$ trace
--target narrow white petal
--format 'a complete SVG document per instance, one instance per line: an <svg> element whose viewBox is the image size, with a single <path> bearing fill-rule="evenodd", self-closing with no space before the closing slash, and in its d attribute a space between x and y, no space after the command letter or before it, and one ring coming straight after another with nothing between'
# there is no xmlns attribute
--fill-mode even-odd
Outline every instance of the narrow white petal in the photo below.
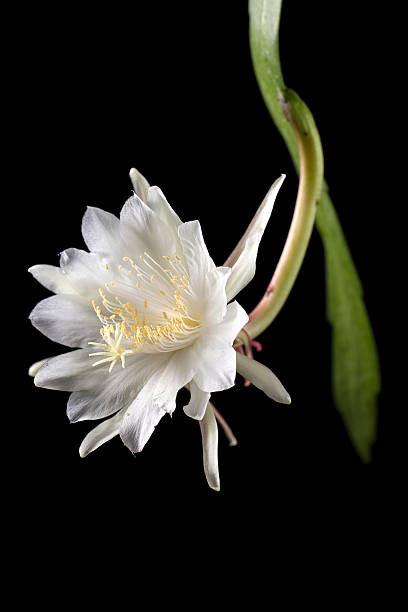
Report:
<svg viewBox="0 0 408 612"><path fill-rule="evenodd" d="M255 274L256 268L256 262L259 245L263 233L259 231L251 234L245 242L243 249L231 270L231 274L227 282L226 287L227 298L229 302L251 281Z"/></svg>
<svg viewBox="0 0 408 612"><path fill-rule="evenodd" d="M147 194L150 186L148 182L142 174L136 169L132 168L129 173L133 188L136 194L142 201L147 202Z"/></svg>
<svg viewBox="0 0 408 612"><path fill-rule="evenodd" d="M232 272L227 285L227 291L228 299L231 299L253 278L255 271L256 260L259 244L270 217L277 194L286 176L282 174L273 184L244 234L234 250L224 264L232 268Z"/></svg>
<svg viewBox="0 0 408 612"><path fill-rule="evenodd" d="M207 479L208 484L213 490L218 491L220 490L220 484L218 464L218 430L216 420L210 403L207 406L203 420L200 421L200 427L202 436L203 456L204 471Z"/></svg>
<svg viewBox="0 0 408 612"><path fill-rule="evenodd" d="M96 369L92 367L93 360L89 357L89 349L80 349L71 351L43 361L47 362L37 372L34 382L36 386L44 388L65 391L88 390L100 385L106 377L106 372L103 372L101 368Z"/></svg>
<svg viewBox="0 0 408 612"><path fill-rule="evenodd" d="M79 451L81 458L83 458L98 448L103 444L119 434L120 424L124 414L125 410L124 408L112 417L104 421L90 431L84 439L80 446Z"/></svg>
<svg viewBox="0 0 408 612"><path fill-rule="evenodd" d="M149 188L147 196L147 203L153 211L154 210L163 221L176 232L178 227L182 222L170 205L159 187L154 186Z"/></svg>
<svg viewBox="0 0 408 612"><path fill-rule="evenodd" d="M186 415L190 417L198 420L202 420L209 400L211 395L210 393L202 391L193 380L189 384L191 396L189 404L183 408Z"/></svg>
<svg viewBox="0 0 408 612"><path fill-rule="evenodd" d="M92 308L87 300L77 295L63 295L59 294L48 298L39 302L30 314L30 319L33 325L49 338L54 341L67 346L75 348L82 347L87 347L89 341L94 341L100 338L98 321Z"/></svg>
<svg viewBox="0 0 408 612"><path fill-rule="evenodd" d="M34 277L39 282L45 287L54 293L71 294L75 294L76 291L63 271L59 267L43 264L31 266L28 270Z"/></svg>
<svg viewBox="0 0 408 612"><path fill-rule="evenodd" d="M237 352L236 355L236 366L237 370L242 376L251 381L255 386L264 391L266 395L277 402L285 404L291 404L291 398L281 383L271 370L264 365Z"/></svg>
<svg viewBox="0 0 408 612"><path fill-rule="evenodd" d="M38 361L31 365L28 371L28 375L32 377L35 377L39 370L44 364L48 359L45 359Z"/></svg>

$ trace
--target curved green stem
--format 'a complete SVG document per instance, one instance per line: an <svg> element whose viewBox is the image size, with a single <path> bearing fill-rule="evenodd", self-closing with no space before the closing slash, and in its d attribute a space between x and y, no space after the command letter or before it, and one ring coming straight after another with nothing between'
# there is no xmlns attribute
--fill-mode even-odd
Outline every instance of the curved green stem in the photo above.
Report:
<svg viewBox="0 0 408 612"><path fill-rule="evenodd" d="M275 271L264 296L256 307L249 315L249 321L245 328L250 336L254 338L270 325L284 304L292 288L303 261L314 224L317 206L321 195L323 176L323 154L319 135L312 115L307 107L295 92L287 88L279 98L278 103L292 129L295 136L298 148L300 163L300 177L296 204L292 221L286 243Z"/></svg>
<svg viewBox="0 0 408 612"><path fill-rule="evenodd" d="M316 226L322 239L325 253L327 308L327 317L332 326L332 377L333 397L355 447L363 461L370 460L377 424L377 397L381 387L380 365L370 320L364 303L362 286L333 204L328 193L327 185L325 184L316 218ZM302 164L306 160L299 157L299 140L292 124L288 122L281 104L281 98L286 92L281 70L279 52L279 27L282 0L249 0L250 24L250 42L253 65L263 98L273 120L285 141L296 168L302 176ZM280 299L272 295L270 304L266 303L266 296L261 302L271 321L283 303L287 278L283 260L280 272L282 281ZM251 335L258 335L266 326L267 318L257 314L257 306L248 325L252 325Z"/></svg>

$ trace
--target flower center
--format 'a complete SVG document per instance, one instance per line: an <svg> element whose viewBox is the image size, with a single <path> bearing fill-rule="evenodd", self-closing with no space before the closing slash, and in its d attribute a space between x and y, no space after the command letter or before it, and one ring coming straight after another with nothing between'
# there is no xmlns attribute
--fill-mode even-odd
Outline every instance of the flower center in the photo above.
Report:
<svg viewBox="0 0 408 612"><path fill-rule="evenodd" d="M109 373L119 360L124 368L126 356L142 352L165 351L179 350L192 342L200 332L201 323L197 310L197 300L181 260L178 256L171 258L166 255L162 255L166 268L145 252L137 263L127 256L123 257L124 264L114 265L105 264L105 271L111 274L112 279L105 283L105 289L99 288L101 305L92 300L93 308L102 325L100 333L104 342L89 342L101 350L89 355L104 357L91 365L111 362Z"/></svg>

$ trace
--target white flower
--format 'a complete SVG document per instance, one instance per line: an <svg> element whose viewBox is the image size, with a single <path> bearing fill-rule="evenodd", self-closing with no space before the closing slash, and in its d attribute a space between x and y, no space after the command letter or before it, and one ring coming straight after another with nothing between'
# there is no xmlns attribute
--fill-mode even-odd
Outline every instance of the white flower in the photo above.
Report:
<svg viewBox="0 0 408 612"><path fill-rule="evenodd" d="M117 434L132 452L141 451L161 418L175 409L177 391L188 384L192 398L184 410L187 415L200 421L203 437L204 462L209 485L218 490L217 437L213 412L208 404L210 393L233 387L237 370L277 401L289 404L289 396L275 376L264 366L236 352L232 346L235 338L249 318L237 301L229 302L253 277L258 246L272 209L275 198L284 177L276 181L243 238L227 262L228 266L216 267L207 250L198 220L182 223L158 187L151 187L140 173L132 169L131 177L135 193L123 206L119 219L107 212L96 208L88 208L83 218L82 233L90 252L70 248L61 254L59 267L37 264L29 270L39 282L56 294L38 303L30 316L33 325L52 340L76 349L33 365L30 371L37 386L71 392L66 413L72 422L107 418L87 435L79 450L83 457Z"/></svg>

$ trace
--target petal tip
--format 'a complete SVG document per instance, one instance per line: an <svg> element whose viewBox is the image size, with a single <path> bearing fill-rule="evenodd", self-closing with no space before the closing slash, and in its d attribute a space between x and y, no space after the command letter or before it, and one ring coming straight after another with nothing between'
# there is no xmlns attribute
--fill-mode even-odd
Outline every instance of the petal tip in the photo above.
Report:
<svg viewBox="0 0 408 612"><path fill-rule="evenodd" d="M203 420L204 416L204 414L202 414L202 411L198 412L195 412L192 410L190 405L187 405L183 407L183 412L184 412L186 416L200 422L201 421ZM204 411L205 413L205 408Z"/></svg>
<svg viewBox="0 0 408 612"><path fill-rule="evenodd" d="M290 405L292 403L290 395L287 392L283 387L279 392L280 393L276 393L270 398L272 399L278 403L286 405Z"/></svg>
<svg viewBox="0 0 408 612"><path fill-rule="evenodd" d="M34 380L42 366L46 363L47 359L43 359L34 363L29 367L28 371L28 375L34 378ZM37 384L36 382L36 386L38 386Z"/></svg>

